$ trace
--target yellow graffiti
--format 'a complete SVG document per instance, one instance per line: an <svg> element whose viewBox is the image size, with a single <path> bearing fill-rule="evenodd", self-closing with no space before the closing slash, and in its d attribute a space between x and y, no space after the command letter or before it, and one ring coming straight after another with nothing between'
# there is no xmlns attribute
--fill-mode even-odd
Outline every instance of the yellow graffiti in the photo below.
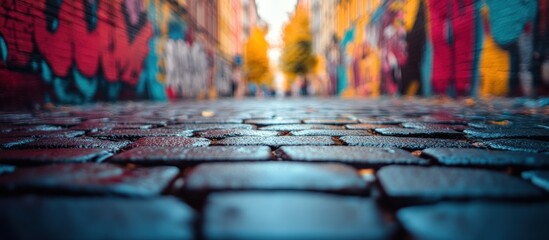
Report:
<svg viewBox="0 0 549 240"><path fill-rule="evenodd" d="M369 48L367 51L366 63L367 69L365 72L367 73L366 77L366 91L370 96L377 97L380 95L380 86L381 80L380 76L381 70L381 55L378 49L374 48Z"/></svg>
<svg viewBox="0 0 549 240"><path fill-rule="evenodd" d="M485 35L484 46L481 54L480 69L481 85L480 92L481 96L506 96L508 89L509 60L509 54L505 51L499 48L491 35Z"/></svg>
<svg viewBox="0 0 549 240"><path fill-rule="evenodd" d="M509 80L508 78L510 62L510 58L508 52L500 48L494 40L490 32L485 32L482 52L480 58L480 64L479 68L480 74L480 95L484 97L491 96L505 96L508 91L508 84ZM486 6L481 9L481 14L483 19L487 19L489 14Z"/></svg>
<svg viewBox="0 0 549 240"><path fill-rule="evenodd" d="M406 90L405 96L411 97L416 95L418 93L419 89L419 81L417 79L413 79L415 80L412 80L409 86Z"/></svg>
<svg viewBox="0 0 549 240"><path fill-rule="evenodd" d="M420 4L420 0L409 0L405 1L402 2L404 2L401 9L402 9L404 21L404 25L407 32L411 31L416 20L417 13L419 9Z"/></svg>

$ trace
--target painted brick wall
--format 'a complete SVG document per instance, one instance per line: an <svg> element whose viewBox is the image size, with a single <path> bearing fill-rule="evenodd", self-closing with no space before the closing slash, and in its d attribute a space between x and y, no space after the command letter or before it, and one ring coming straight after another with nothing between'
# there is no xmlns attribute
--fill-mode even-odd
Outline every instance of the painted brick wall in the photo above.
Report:
<svg viewBox="0 0 549 240"><path fill-rule="evenodd" d="M406 95L443 95L447 94L459 96L536 96L549 94L549 0L386 0L379 3L370 14L366 14L345 31L338 50L341 54L339 69L339 85L344 87L338 91L343 94L350 89L361 95L397 94Z"/></svg>
<svg viewBox="0 0 549 240"><path fill-rule="evenodd" d="M168 98L187 97L196 97L195 93L205 93L216 84L218 89L223 90L229 80L222 77L211 81L212 70L216 64L215 46L193 36L193 32L198 32L187 5L195 6L199 1L184 1L179 2L166 0L6 0L0 2L0 107L19 106L29 107L46 103L77 104L98 101L133 100L143 99L164 100ZM211 7L217 8L215 0L210 3Z"/></svg>
<svg viewBox="0 0 549 240"><path fill-rule="evenodd" d="M135 0L115 1L45 0L41 1L29 0L7 0L0 5L0 38L1 54L0 69L2 90L1 97L5 99L19 99L41 102L48 101L77 103L90 101L98 97L107 99L121 97L125 85L134 86L139 82L145 59L150 51L148 44L153 34L153 28L144 7L143 2ZM26 91L27 88L35 90L31 92ZM28 99L27 94L34 95Z"/></svg>

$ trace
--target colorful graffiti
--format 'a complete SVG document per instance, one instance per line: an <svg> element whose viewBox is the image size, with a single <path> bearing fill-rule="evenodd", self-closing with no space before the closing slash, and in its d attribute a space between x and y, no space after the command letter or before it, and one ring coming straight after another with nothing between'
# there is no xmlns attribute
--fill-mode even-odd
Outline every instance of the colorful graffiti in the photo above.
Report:
<svg viewBox="0 0 549 240"><path fill-rule="evenodd" d="M83 103L97 101L104 101L144 99L165 100L169 98L196 97L197 93L206 93L212 88L217 88L225 94L230 90L230 73L222 72L212 81L216 64L222 65L222 61L214 61L216 54L193 36L193 28L189 24L189 9L175 1L157 0L9 0L0 2L0 102L19 102L23 105L28 105L48 103ZM228 66L220 66L220 70L227 70ZM33 94L21 94L30 90Z"/></svg>
<svg viewBox="0 0 549 240"><path fill-rule="evenodd" d="M214 81L214 85L217 92L220 96L229 96L233 95L233 89L232 70L229 61L226 60L221 57L217 57L216 60L217 71L216 72L217 74Z"/></svg>
<svg viewBox="0 0 549 240"><path fill-rule="evenodd" d="M528 96L545 95L549 93L549 54L548 27L549 5L547 0L532 1L512 0L386 0L375 7L375 11L356 20L346 31L342 38L339 50L342 54L339 64L338 85L346 89L338 89L340 94L351 92L357 95L375 96L379 94L397 95L508 96Z"/></svg>
<svg viewBox="0 0 549 240"><path fill-rule="evenodd" d="M181 40L168 40L166 47L166 86L179 96L186 97L197 97L202 90L207 88L207 82L204 80L208 78L209 71L208 60L205 52L202 46L198 43L194 43L192 46L188 43Z"/></svg>
<svg viewBox="0 0 549 240"><path fill-rule="evenodd" d="M4 3L0 9L0 38L3 43L2 54L3 81L26 81L26 74L21 73L39 74L52 91L47 97L55 97L57 102L83 102L92 100L101 84L108 85L107 97L118 95L122 84L135 85L139 80L148 51L148 43L152 33L152 27L143 8L135 7L142 5L142 1L82 1L74 0L48 1L9 1Z"/></svg>

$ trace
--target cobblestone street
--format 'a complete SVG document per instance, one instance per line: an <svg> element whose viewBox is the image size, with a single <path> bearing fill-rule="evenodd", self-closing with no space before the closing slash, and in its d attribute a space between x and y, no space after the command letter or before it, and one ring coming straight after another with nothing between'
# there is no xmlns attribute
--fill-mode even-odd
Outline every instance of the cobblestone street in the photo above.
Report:
<svg viewBox="0 0 549 240"><path fill-rule="evenodd" d="M549 239L549 201L549 100L506 99L472 100L382 98L377 100L324 98L298 98L294 99L259 99L173 102L169 103L134 102L46 108L39 111L0 112L0 239L207 239L222 238L255 239L273 238L296 239Z"/></svg>

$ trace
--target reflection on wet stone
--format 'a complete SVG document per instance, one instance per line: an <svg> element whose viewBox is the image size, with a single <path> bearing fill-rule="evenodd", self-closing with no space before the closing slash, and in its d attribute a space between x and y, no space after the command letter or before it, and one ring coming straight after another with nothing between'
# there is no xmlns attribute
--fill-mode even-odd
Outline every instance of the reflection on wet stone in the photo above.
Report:
<svg viewBox="0 0 549 240"><path fill-rule="evenodd" d="M533 102L517 99L420 99L412 98L346 99L310 98L282 99L221 99L213 101L176 101L168 103L138 102L103 103L80 106L50 106L30 111L0 112L0 230L2 239L86 239L208 239L212 238L401 239L504 239L508 238L549 239L545 218L547 210L549 154L545 123L549 121L542 99Z"/></svg>

